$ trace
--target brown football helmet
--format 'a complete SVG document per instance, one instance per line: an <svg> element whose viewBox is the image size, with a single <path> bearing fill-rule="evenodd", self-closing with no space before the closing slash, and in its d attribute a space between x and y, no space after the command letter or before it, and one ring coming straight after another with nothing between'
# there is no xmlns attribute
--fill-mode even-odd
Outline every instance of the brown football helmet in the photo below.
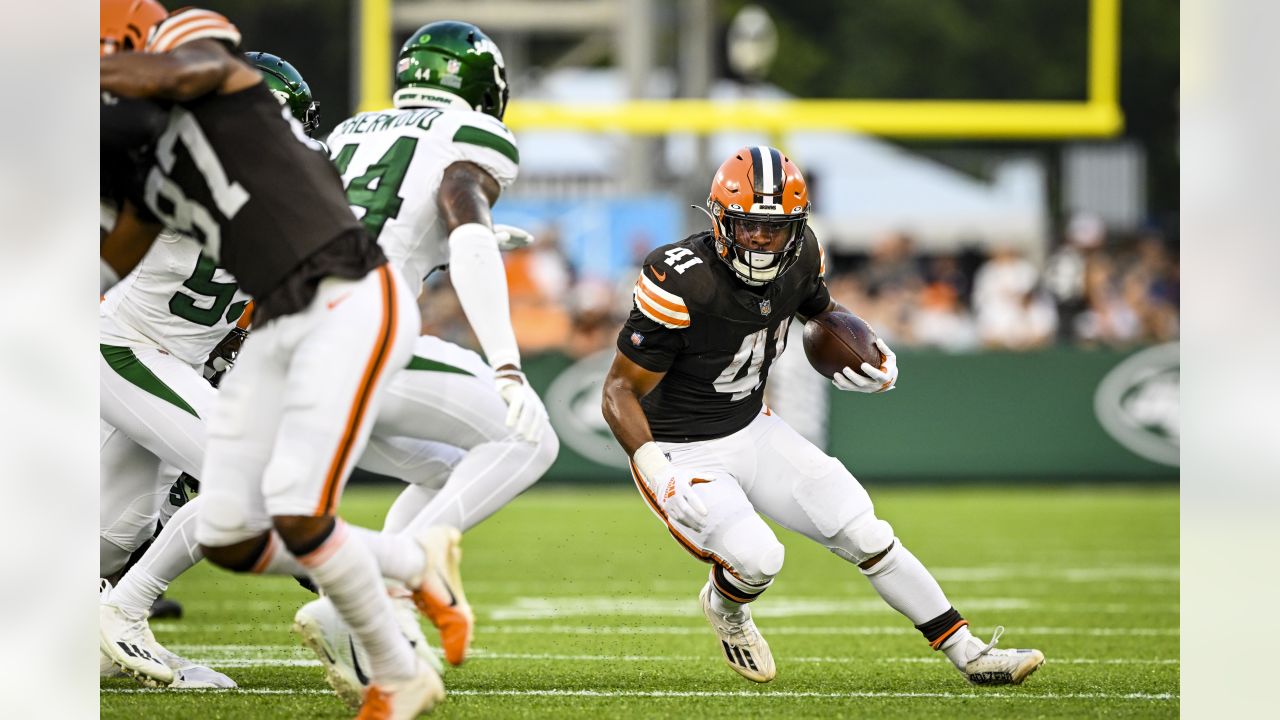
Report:
<svg viewBox="0 0 1280 720"><path fill-rule="evenodd" d="M778 149L766 146L748 146L740 149L724 162L715 175L707 202L707 211L711 217L717 251L722 260L745 282L752 285L763 285L775 280L794 265L800 254L810 208L807 185L797 166Z"/></svg>

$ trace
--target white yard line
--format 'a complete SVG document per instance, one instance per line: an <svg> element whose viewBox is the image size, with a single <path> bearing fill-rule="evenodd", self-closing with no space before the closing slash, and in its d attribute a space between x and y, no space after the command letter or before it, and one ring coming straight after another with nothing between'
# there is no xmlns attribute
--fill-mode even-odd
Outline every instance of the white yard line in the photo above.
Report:
<svg viewBox="0 0 1280 720"><path fill-rule="evenodd" d="M525 596L503 605L494 606L484 611L492 621L535 620L603 616L685 617L690 615L691 604L689 598L655 598L604 596L538 597ZM1178 603L1043 603L1027 598L1004 597L967 599L964 603L965 611L1027 612L1031 613L1174 614L1179 612ZM760 612L771 618L807 616L838 616L868 614L892 614L897 612L879 598L850 599L771 597L760 603Z"/></svg>
<svg viewBox="0 0 1280 720"><path fill-rule="evenodd" d="M739 691L608 691L566 689L518 690L461 690L447 691L451 696L496 697L574 697L597 698L748 698L781 699L815 698L822 699L954 699L977 700L1113 700L1176 701L1180 696L1170 693L1035 693L975 692L959 693L937 692L874 692ZM232 690L177 690L142 688L103 688L100 692L104 694L207 693L242 695L333 695L332 691L319 689L247 688Z"/></svg>
<svg viewBox="0 0 1280 720"><path fill-rule="evenodd" d="M503 625L480 628L478 634L513 635L696 635L707 633L707 627L590 625L582 626L549 624L545 625ZM1074 635L1096 637L1123 636L1155 637L1160 636L1177 637L1179 628L1124 627L1098 628L1059 626L1020 626L1005 625L1012 635ZM821 635L844 636L888 635L918 635L919 631L909 626L766 626L762 630L771 635ZM150 626L159 634L287 632L286 624L258 623L224 623L202 624L170 622L156 622Z"/></svg>
<svg viewBox="0 0 1280 720"><path fill-rule="evenodd" d="M706 662L710 656L677 655L673 656L591 655L518 653L488 653L469 656L469 660L482 662L492 660L516 660L546 662L642 663L647 662ZM191 655L187 658L196 663L220 669L266 667L319 667L321 663L314 659L287 657L207 657ZM783 663L812 664L847 664L862 665L875 663L904 664L928 664L945 665L947 660L943 658L919 657L861 658L851 657L785 657L777 659ZM1049 657L1049 665L1178 665L1180 661L1176 659L1092 658L1063 658Z"/></svg>

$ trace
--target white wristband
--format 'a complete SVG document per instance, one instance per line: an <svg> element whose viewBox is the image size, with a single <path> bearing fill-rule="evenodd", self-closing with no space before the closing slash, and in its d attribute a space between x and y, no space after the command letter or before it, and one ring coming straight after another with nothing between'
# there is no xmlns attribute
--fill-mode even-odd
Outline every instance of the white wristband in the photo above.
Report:
<svg viewBox="0 0 1280 720"><path fill-rule="evenodd" d="M671 463L658 445L651 440L639 447L633 455L633 460L642 477L652 486L672 475Z"/></svg>

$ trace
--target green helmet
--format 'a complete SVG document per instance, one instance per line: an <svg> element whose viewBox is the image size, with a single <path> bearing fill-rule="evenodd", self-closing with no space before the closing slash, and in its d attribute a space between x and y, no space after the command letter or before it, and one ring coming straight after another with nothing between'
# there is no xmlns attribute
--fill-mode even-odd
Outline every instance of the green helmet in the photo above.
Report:
<svg viewBox="0 0 1280 720"><path fill-rule="evenodd" d="M314 100L308 84L298 71L288 62L278 56L263 52L249 52L244 54L248 61L261 71L268 88L281 103L289 108L291 114L302 124L304 129L309 136L318 128L319 122L318 102Z"/></svg>
<svg viewBox="0 0 1280 720"><path fill-rule="evenodd" d="M458 98L472 109L502 119L507 104L508 93L503 56L495 43L475 25L456 21L439 21L422 26L402 46L396 68L395 106L399 108L441 103L449 104Z"/></svg>

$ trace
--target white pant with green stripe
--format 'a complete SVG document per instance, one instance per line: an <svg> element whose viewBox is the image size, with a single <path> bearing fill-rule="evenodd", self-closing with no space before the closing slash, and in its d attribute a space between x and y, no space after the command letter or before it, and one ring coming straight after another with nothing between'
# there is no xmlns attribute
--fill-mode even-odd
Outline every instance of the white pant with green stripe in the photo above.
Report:
<svg viewBox="0 0 1280 720"><path fill-rule="evenodd" d="M104 318L100 338L100 408L102 424L100 451L100 571L107 575L119 569L135 549L152 536L158 514L172 484L172 470L163 469L164 464L198 477L203 460L206 436L205 423L216 397L216 390L204 379L200 368L181 361L157 346L126 338L124 333L112 333L112 321Z"/></svg>

